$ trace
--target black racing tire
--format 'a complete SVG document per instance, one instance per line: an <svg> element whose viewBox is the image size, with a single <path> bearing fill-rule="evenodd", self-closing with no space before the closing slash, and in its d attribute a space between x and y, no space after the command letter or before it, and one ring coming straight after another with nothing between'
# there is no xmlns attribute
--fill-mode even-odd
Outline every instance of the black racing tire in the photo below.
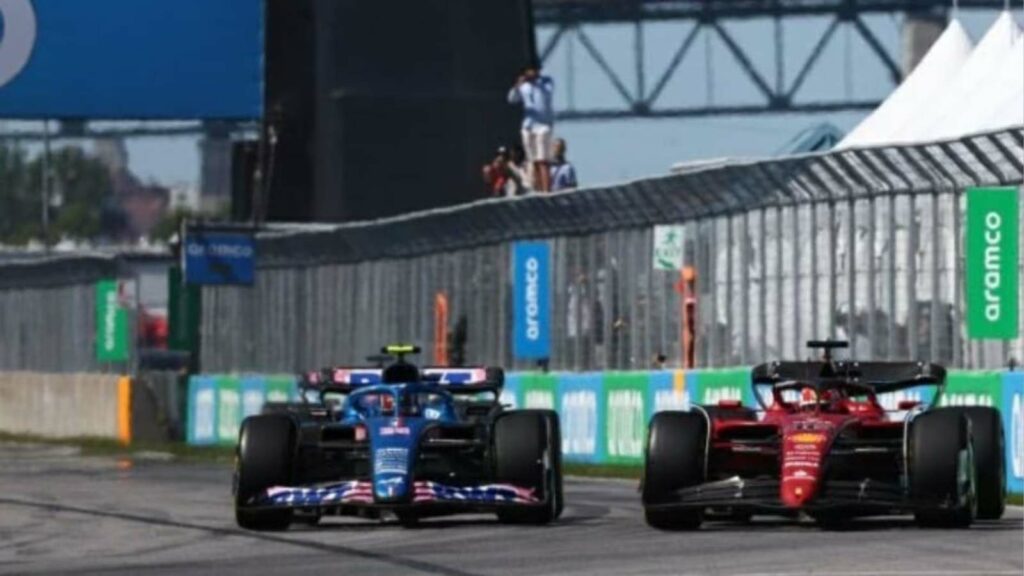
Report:
<svg viewBox="0 0 1024 576"><path fill-rule="evenodd" d="M322 514L319 512L315 512L311 513L293 513L291 520L291 523L304 525L312 527L319 525L322 519Z"/></svg>
<svg viewBox="0 0 1024 576"><path fill-rule="evenodd" d="M260 531L286 530L292 520L292 510L247 510L246 506L252 497L273 486L290 484L294 479L294 464L297 431L293 419L282 414L250 416L244 420L241 427L237 456L235 499L236 522L242 528Z"/></svg>
<svg viewBox="0 0 1024 576"><path fill-rule="evenodd" d="M703 511L698 509L689 510L661 509L653 506L670 502L674 491L704 482L706 477L705 462L708 437L708 421L700 411L686 412L666 411L655 414L649 425L645 454L645 466L642 487L642 500L645 507L645 518L649 526L664 530L694 530L699 528L703 521Z"/></svg>
<svg viewBox="0 0 1024 576"><path fill-rule="evenodd" d="M933 507L917 511L914 516L919 525L931 527L965 528L970 526L976 513L975 482L975 468L971 459L973 454L969 420L962 410L954 408L942 408L923 413L911 422L908 458L909 468L909 481L911 497L918 503ZM965 465L961 462L965 455L969 460ZM966 485L961 479L966 475Z"/></svg>
<svg viewBox="0 0 1024 576"><path fill-rule="evenodd" d="M971 422L976 475L977 519L992 520L1001 518L1005 511L1006 501L1005 440L1002 418L998 410L993 407L960 407Z"/></svg>
<svg viewBox="0 0 1024 576"><path fill-rule="evenodd" d="M496 422L494 428L494 448L495 476L497 481L525 488L531 488L543 498L544 506L503 507L496 512L501 523L542 525L550 523L560 516L564 508L560 427L557 413L551 410L520 410L503 414Z"/></svg>

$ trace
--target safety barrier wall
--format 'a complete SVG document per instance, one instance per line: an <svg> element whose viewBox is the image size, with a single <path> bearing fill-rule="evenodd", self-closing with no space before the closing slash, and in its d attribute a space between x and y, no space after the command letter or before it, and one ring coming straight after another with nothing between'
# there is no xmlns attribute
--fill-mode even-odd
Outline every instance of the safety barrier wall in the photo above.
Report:
<svg viewBox="0 0 1024 576"><path fill-rule="evenodd" d="M515 408L544 408L558 410L561 419L564 457L567 462L593 464L638 465L642 462L647 423L655 412L666 410L688 410L691 404L714 404L721 400L740 400L745 406L757 406L751 387L749 367L716 370L567 373L513 373L508 376L500 401ZM265 401L283 401L297 398L294 378L289 376L239 376L205 375L192 378L189 387L188 418L188 441L193 444L235 444L242 418L259 412ZM1006 439L1007 480L1010 491L1024 492L1024 372L976 371L950 371L942 405L984 405L998 407L1003 417ZM896 409L900 400L909 399L931 402L934 388L920 387L883 395L880 400L887 409Z"/></svg>
<svg viewBox="0 0 1024 576"><path fill-rule="evenodd" d="M68 437L92 437L116 439L126 442L131 439L131 382L129 378L115 375L78 373L66 374L23 372L0 372L0 432L57 438Z"/></svg>

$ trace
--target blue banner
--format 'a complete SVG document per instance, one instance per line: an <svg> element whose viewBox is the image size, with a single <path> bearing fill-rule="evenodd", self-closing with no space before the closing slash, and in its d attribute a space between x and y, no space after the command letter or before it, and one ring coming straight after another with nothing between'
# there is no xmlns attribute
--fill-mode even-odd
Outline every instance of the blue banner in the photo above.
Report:
<svg viewBox="0 0 1024 576"><path fill-rule="evenodd" d="M601 372L575 375L559 375L556 393L561 426L563 456L566 461L574 462L598 463L604 461L604 445L602 433L604 429L602 404L604 400Z"/></svg>
<svg viewBox="0 0 1024 576"><path fill-rule="evenodd" d="M198 232L188 231L183 249L185 281L190 284L207 285L242 284L250 285L254 282L255 268L255 243L251 234L232 232Z"/></svg>
<svg viewBox="0 0 1024 576"><path fill-rule="evenodd" d="M542 359L550 357L550 248L546 242L516 242L513 247L514 333L514 357L520 359Z"/></svg>
<svg viewBox="0 0 1024 576"><path fill-rule="evenodd" d="M652 401L651 414L662 411L686 411L690 409L691 398L690 394L694 388L695 384L690 384L690 380L695 381L696 375L679 371L659 371L650 373L650 393Z"/></svg>
<svg viewBox="0 0 1024 576"><path fill-rule="evenodd" d="M249 416L261 413L262 407L266 400L266 378L262 376L243 376L240 381L241 387L242 419Z"/></svg>
<svg viewBox="0 0 1024 576"><path fill-rule="evenodd" d="M213 444L217 442L216 429L216 382L213 376L192 376L189 381L189 386L186 434L187 442L193 445L200 445Z"/></svg>
<svg viewBox="0 0 1024 576"><path fill-rule="evenodd" d="M0 3L0 117L20 118L191 119L250 119L262 116L263 0L6 0Z"/></svg>
<svg viewBox="0 0 1024 576"><path fill-rule="evenodd" d="M1018 494L1024 492L1024 372L1011 372L1003 375L1002 406L1002 414L1005 438L1007 487L1009 491Z"/></svg>

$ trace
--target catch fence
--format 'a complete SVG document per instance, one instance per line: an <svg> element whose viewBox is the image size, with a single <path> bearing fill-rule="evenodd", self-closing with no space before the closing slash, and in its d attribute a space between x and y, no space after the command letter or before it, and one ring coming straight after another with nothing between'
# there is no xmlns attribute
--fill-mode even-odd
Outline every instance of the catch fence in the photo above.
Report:
<svg viewBox="0 0 1024 576"><path fill-rule="evenodd" d="M680 273L653 269L653 226L684 225L684 263L694 271L692 340L696 367L747 365L769 358L806 356L805 340L826 337L850 340L856 358L929 360L964 368L1000 367L1024 357L1021 338L1010 341L968 341L964 327L964 192L967 187L1019 185L1024 181L1024 129L1016 128L946 142L847 150L789 158L705 166L621 185L510 199L498 199L375 221L331 226L274 226L259 236L260 267L254 287L204 287L201 362L204 371L292 372L335 363L360 363L384 342L418 342L430 356L440 348L469 362L528 368L533 364L512 358L512 245L517 240L543 239L551 246L551 369L618 370L650 368L662 354L668 367L682 366L686 343Z"/></svg>

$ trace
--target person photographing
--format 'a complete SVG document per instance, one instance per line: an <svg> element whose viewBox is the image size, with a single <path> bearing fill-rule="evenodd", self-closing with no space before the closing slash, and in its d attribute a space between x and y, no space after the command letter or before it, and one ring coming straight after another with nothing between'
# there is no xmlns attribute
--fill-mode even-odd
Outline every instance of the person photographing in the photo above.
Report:
<svg viewBox="0 0 1024 576"><path fill-rule="evenodd" d="M523 143L530 169L530 179L535 190L547 192L551 186L550 172L548 167L552 152L552 134L554 121L553 100L553 81L549 76L543 75L537 65L525 68L508 94L509 104L522 104L524 114L521 131Z"/></svg>

